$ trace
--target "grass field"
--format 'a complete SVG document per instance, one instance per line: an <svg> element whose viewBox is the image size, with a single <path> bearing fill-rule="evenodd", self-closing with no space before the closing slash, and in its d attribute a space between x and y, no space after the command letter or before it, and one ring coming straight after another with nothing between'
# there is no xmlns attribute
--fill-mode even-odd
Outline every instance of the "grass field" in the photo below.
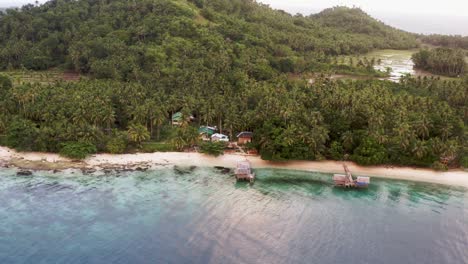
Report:
<svg viewBox="0 0 468 264"><path fill-rule="evenodd" d="M52 84L59 81L77 81L83 77L76 73L71 72L67 72L59 70L36 71L22 70L14 70L12 71L8 71L0 72L2 74L10 77L13 81L14 85L19 85L27 83L35 83L48 84Z"/></svg>

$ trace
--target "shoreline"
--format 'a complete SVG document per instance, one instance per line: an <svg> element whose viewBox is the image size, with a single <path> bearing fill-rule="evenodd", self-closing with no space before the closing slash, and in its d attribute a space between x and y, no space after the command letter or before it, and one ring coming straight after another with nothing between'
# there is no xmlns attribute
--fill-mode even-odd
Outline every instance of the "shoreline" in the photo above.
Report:
<svg viewBox="0 0 468 264"><path fill-rule="evenodd" d="M237 162L246 159L250 161L254 169L280 169L327 173L343 173L343 162L335 161L296 161L278 162L264 161L258 156L249 156L233 154L227 154L217 157L210 156L198 153L172 152L143 153L114 155L110 154L97 154L89 157L83 161L75 162L51 153L17 152L5 147L0 147L0 167L14 167L27 170L63 170L67 169L98 170L118 169L125 170L144 170L166 166L178 166L219 167L234 168ZM366 167L358 165L352 162L346 162L354 176L366 176L389 179L431 183L468 188L468 172L461 170L451 170L444 172L440 172L429 169L405 167L372 166Z"/></svg>

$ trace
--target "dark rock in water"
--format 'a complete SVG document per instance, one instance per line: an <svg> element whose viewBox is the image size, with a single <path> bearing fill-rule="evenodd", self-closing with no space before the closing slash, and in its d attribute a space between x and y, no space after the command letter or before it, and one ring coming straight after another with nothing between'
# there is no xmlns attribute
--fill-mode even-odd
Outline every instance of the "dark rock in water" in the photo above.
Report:
<svg viewBox="0 0 468 264"><path fill-rule="evenodd" d="M223 174L227 174L231 173L231 169L229 168L218 166L213 167Z"/></svg>
<svg viewBox="0 0 468 264"><path fill-rule="evenodd" d="M54 169L53 172L55 174L60 172L60 170L56 169Z"/></svg>
<svg viewBox="0 0 468 264"><path fill-rule="evenodd" d="M147 168L138 167L134 170L141 172L147 171L149 169Z"/></svg>
<svg viewBox="0 0 468 264"><path fill-rule="evenodd" d="M174 171L177 172L175 173L180 175L189 174L194 171L197 167L195 166L186 167L174 166Z"/></svg>
<svg viewBox="0 0 468 264"><path fill-rule="evenodd" d="M89 174L95 173L97 171L94 169L82 169L82 171L81 169L82 173L86 175Z"/></svg>
<svg viewBox="0 0 468 264"><path fill-rule="evenodd" d="M108 174L112 173L112 170L108 169L106 169L102 171L106 174Z"/></svg>
<svg viewBox="0 0 468 264"><path fill-rule="evenodd" d="M33 172L26 170L20 170L22 171L18 171L17 174L19 176L29 176L33 175Z"/></svg>

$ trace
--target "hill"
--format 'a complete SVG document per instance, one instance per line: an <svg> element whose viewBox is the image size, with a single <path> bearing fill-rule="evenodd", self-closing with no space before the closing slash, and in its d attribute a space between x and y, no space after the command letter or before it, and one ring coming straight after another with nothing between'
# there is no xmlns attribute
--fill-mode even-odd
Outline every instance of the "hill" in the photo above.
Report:
<svg viewBox="0 0 468 264"><path fill-rule="evenodd" d="M375 42L376 48L383 48L406 49L412 45L414 45L414 35L395 28L393 28L373 18L359 8L340 7L340 6L323 10L322 12L311 16L311 18L317 21L322 26L334 28L342 32L349 32L357 34L361 34L375 37L376 38Z"/></svg>
<svg viewBox="0 0 468 264"><path fill-rule="evenodd" d="M408 48L417 46L416 40L408 33L390 28L374 20L361 11L347 8L335 8L315 17L292 16L249 0L191 0L145 0L133 2L120 0L112 1L50 1L38 7L29 5L0 17L0 45L6 47L0 54L0 69L25 67L29 69L40 70L61 65L84 73L90 73L100 77L130 76L122 72L150 71L151 65L145 65L147 56L168 55L166 46L181 44L195 53L208 41L218 46L213 52L220 49L237 50L241 49L251 56L251 60L259 62L250 73L260 79L268 78L277 72L299 72L315 70L324 66L319 63L328 63L330 56L349 54L364 53L377 48ZM348 29L355 27L362 28L360 23L363 18L377 29L353 31ZM109 68L112 58L126 61L125 66L121 65L118 69ZM346 18L335 22L337 15ZM188 41L191 45L183 45L183 41Z"/></svg>
<svg viewBox="0 0 468 264"><path fill-rule="evenodd" d="M434 34L432 35L420 35L419 37L422 42L430 45L443 47L454 48L458 48L468 50L468 36L459 36L455 35L451 36L447 35L442 35Z"/></svg>

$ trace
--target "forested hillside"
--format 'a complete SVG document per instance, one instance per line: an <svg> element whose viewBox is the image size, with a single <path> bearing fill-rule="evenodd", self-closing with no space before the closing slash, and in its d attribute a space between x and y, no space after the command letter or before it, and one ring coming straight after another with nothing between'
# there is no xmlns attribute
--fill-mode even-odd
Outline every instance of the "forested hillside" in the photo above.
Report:
<svg viewBox="0 0 468 264"><path fill-rule="evenodd" d="M328 14L327 23L322 23L323 18L293 16L256 3L250 0L183 0L99 1L89 0L71 1L55 0L38 7L30 5L18 10L11 10L0 18L0 44L4 47L0 54L0 69L23 67L36 70L63 65L84 73L90 73L99 78L141 79L144 75L170 68L189 57L219 57L218 65L231 62L222 61L228 57L235 60L233 67L247 69L248 74L258 79L267 79L279 72L301 72L322 69L329 61L329 56L363 53L376 48L408 48L417 46L413 36L380 24L359 10L346 8L328 10L323 14ZM363 29L357 32L349 31L349 27ZM372 30L366 30L368 22L373 26Z"/></svg>
<svg viewBox="0 0 468 264"><path fill-rule="evenodd" d="M420 38L423 42L431 45L445 47L452 48L456 48L468 50L468 36L455 36L441 35L433 34L435 35L420 36Z"/></svg>
<svg viewBox="0 0 468 264"><path fill-rule="evenodd" d="M325 10L315 15L312 15L311 18L317 21L322 26L335 28L345 34L349 32L356 34L366 35L375 37L373 38L375 48L407 49L416 46L414 40L414 36L408 33L405 33L398 29L396 29L386 25L382 22L376 20L358 8L337 7L325 9Z"/></svg>
<svg viewBox="0 0 468 264"><path fill-rule="evenodd" d="M410 48L418 45L412 35L383 25L356 9L334 8L312 17L293 16L247 0L144 0L138 1L54 0L38 7L26 6L19 10L10 10L0 17L0 69L24 68L38 70L61 67L79 72L88 77L80 82L21 83L4 76L0 80L0 138L4 144L18 149L63 152L82 150L86 152L103 151L118 153L126 151L128 146L141 148L144 141L150 140L180 150L198 143L198 125L217 125L221 132L232 136L241 131L254 131L254 144L264 159L276 160L299 159L349 158L363 164L389 163L441 167L463 163L466 156L465 126L467 122L467 97L468 81L443 81L435 79L406 79L401 83L378 81L334 81L318 77L313 84L306 80L290 80L286 73L319 72L334 66L329 63L334 55L357 54L377 48ZM170 126L171 115L179 111L183 115L181 127ZM193 122L186 121L189 116L195 117ZM361 29L349 31L349 27Z"/></svg>

